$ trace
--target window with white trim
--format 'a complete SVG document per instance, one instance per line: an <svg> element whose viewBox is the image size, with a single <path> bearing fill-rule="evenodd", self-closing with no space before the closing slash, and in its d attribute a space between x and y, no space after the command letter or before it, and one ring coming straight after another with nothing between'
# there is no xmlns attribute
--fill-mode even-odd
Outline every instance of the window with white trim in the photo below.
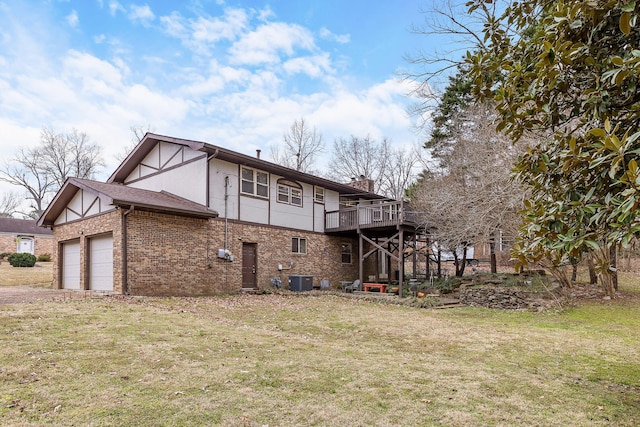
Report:
<svg viewBox="0 0 640 427"><path fill-rule="evenodd" d="M339 207L342 208L352 207L357 206L357 201L344 196L340 196L339 199Z"/></svg>
<svg viewBox="0 0 640 427"><path fill-rule="evenodd" d="M279 181L277 187L278 194L277 199L278 202L292 205L297 206L302 206L302 188L295 184L287 181Z"/></svg>
<svg viewBox="0 0 640 427"><path fill-rule="evenodd" d="M269 194L269 178L267 173L249 168L243 167L241 169L241 193L253 195L260 197L268 198Z"/></svg>
<svg viewBox="0 0 640 427"><path fill-rule="evenodd" d="M341 244L341 263L344 264L351 264L352 262L352 245L349 243L345 243Z"/></svg>
<svg viewBox="0 0 640 427"><path fill-rule="evenodd" d="M307 252L307 239L305 238L297 237L293 237L292 240L292 253L301 254L306 254Z"/></svg>
<svg viewBox="0 0 640 427"><path fill-rule="evenodd" d="M314 194L314 201L318 203L324 203L324 188L316 186L315 185Z"/></svg>

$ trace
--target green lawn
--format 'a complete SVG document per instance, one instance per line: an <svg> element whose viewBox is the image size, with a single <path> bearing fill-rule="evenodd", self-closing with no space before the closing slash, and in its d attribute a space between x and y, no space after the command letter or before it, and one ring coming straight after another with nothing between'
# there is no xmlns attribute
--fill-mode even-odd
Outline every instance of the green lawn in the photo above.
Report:
<svg viewBox="0 0 640 427"><path fill-rule="evenodd" d="M608 302L598 301L560 312L540 313L504 312L473 308L431 310L385 305L328 295L246 295L221 298L181 299L113 298L0 306L0 424L4 426L67 425L173 425L276 426L307 425L340 426L402 425L411 426L532 426L634 426L640 424L640 301L630 297Z"/></svg>
<svg viewBox="0 0 640 427"><path fill-rule="evenodd" d="M51 287L52 281L52 274L53 262L37 262L34 267L13 267L5 260L0 263L0 286L8 286L31 285L37 284L38 285Z"/></svg>

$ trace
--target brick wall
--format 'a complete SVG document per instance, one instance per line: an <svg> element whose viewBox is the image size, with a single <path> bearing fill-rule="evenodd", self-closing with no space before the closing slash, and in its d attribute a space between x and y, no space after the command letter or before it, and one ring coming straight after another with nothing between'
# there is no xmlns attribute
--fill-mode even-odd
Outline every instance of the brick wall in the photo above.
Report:
<svg viewBox="0 0 640 427"><path fill-rule="evenodd" d="M236 258L231 262L217 257L217 251L225 247L225 225L223 219L204 220L163 214L136 211L127 218L129 293L136 295L203 295L238 292L242 287L242 243L255 243L257 247L257 283L260 288L271 287L271 279L277 276L286 284L289 275L312 275L316 284L325 277L335 286L341 280L354 280L358 273L356 240L331 237L324 234L228 221L228 248ZM307 238L307 254L293 254L291 251L291 237ZM352 243L354 251L352 264L341 264L340 244ZM281 263L286 270L278 271L277 265ZM294 265L288 269L292 260Z"/></svg>
<svg viewBox="0 0 640 427"><path fill-rule="evenodd" d="M182 296L207 295L238 292L242 287L242 248L244 243L257 244L257 284L259 288L270 288L272 277L279 277L286 287L289 275L308 275L314 277L314 285L318 286L322 279L328 279L335 288L341 280L355 280L358 276L358 238L328 236L321 233L307 232L279 227L265 226L232 221L228 221L228 248L236 258L231 262L217 257L218 250L225 247L225 223L223 219L201 219L135 210L127 216L127 292L133 295ZM53 285L55 289L60 287L60 244L74 240L80 240L81 288L88 289L88 250L90 237L109 232L113 234L114 248L114 293L123 293L122 278L122 211L113 211L72 223L55 226L54 231L55 244L52 253L55 259ZM294 254L291 250L292 237L306 238L307 242L307 254ZM341 263L341 247L342 243L350 243L352 247L352 262L348 264ZM365 264L365 278L373 272L372 256ZM282 265L284 269L278 272L278 264Z"/></svg>
<svg viewBox="0 0 640 427"><path fill-rule="evenodd" d="M39 235L34 235L34 255L38 256L42 254L49 254L53 255L53 243L54 239L53 236ZM15 253L17 248L17 238L18 234L14 233L0 233L0 253Z"/></svg>
<svg viewBox="0 0 640 427"><path fill-rule="evenodd" d="M82 220L60 225L54 226L54 242L52 250L53 258L55 261L53 265L53 289L60 289L61 285L60 278L61 264L62 260L59 254L62 243L79 239L80 241L80 261L81 265L80 286L81 289L88 289L88 253L89 239L93 236L109 233L113 233L113 242L114 252L113 256L114 272L113 276L115 293L122 293L122 245L121 222L121 211L115 210Z"/></svg>

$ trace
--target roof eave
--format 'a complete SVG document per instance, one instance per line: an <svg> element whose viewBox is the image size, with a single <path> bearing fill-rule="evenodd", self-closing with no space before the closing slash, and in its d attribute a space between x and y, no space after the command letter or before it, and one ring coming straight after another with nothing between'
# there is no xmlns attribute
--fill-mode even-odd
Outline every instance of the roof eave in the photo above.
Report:
<svg viewBox="0 0 640 427"><path fill-rule="evenodd" d="M210 218L216 218L219 216L218 212L209 210L210 211L199 211L175 208L171 208L155 205L136 203L136 202L121 200L114 200L114 204L122 209L130 209L133 205L134 209L155 212L177 214L181 216L186 216L209 219Z"/></svg>

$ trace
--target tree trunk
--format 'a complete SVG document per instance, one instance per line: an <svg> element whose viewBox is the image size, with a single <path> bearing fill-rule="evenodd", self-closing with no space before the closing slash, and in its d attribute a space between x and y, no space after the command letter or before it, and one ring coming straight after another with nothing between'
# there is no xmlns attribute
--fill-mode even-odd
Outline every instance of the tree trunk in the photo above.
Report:
<svg viewBox="0 0 640 427"><path fill-rule="evenodd" d="M495 250L495 233L491 236L489 245L490 247L490 263L491 273L496 274L497 272L497 260Z"/></svg>
<svg viewBox="0 0 640 427"><path fill-rule="evenodd" d="M594 255L597 263L596 267L596 271L601 282L601 284L606 295L611 298L615 298L616 287L614 280L615 272L612 268L612 259L611 261L612 248L603 245Z"/></svg>
<svg viewBox="0 0 640 427"><path fill-rule="evenodd" d="M577 280L578 264L577 262L572 262L572 270L571 281L572 283L576 283Z"/></svg>
<svg viewBox="0 0 640 427"><path fill-rule="evenodd" d="M457 252L458 251L454 251L453 256L454 254L455 273L455 277L462 277L464 274L466 263L467 248L466 245L463 249L463 256L461 261L458 257Z"/></svg>
<svg viewBox="0 0 640 427"><path fill-rule="evenodd" d="M594 265L592 256L590 255L587 260L588 264L588 268L590 281L589 283L594 286L597 282L597 276Z"/></svg>
<svg viewBox="0 0 640 427"><path fill-rule="evenodd" d="M610 269L612 277L612 281L613 289L618 292L618 285L617 262L617 247L618 246L614 245L610 247Z"/></svg>

